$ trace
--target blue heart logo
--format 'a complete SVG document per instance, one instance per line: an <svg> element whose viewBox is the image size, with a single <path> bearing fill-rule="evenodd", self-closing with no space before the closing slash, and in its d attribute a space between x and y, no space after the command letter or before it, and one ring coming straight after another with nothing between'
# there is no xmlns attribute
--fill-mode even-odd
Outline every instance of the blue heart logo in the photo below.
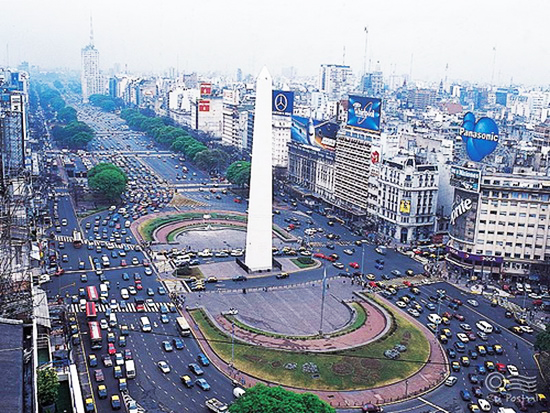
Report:
<svg viewBox="0 0 550 413"><path fill-rule="evenodd" d="M492 118L482 117L476 123L474 114L469 112L464 115L461 131L460 131L462 138L466 145L466 150L468 155L472 161L478 162L480 161L495 150L499 140L498 127Z"/></svg>

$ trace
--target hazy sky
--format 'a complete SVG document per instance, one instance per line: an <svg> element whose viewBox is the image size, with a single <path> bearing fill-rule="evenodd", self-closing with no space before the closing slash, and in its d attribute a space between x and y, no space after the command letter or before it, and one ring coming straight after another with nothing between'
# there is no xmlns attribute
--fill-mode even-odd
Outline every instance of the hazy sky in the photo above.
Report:
<svg viewBox="0 0 550 413"><path fill-rule="evenodd" d="M0 66L9 62L13 67L23 60L48 68L61 67L80 68L80 49L89 42L89 18L92 13L96 48L100 49L100 69L107 70L116 63L127 64L130 71L162 72L169 67L179 67L180 71L220 71L233 75L239 66L246 73L257 73L265 63L275 75L284 67L294 66L300 75L317 74L320 63L342 63L345 49L345 63L351 65L355 73L362 72L365 47L364 27L368 26L368 58L373 69L377 60L385 73L408 74L412 70L413 79L437 81L445 77L445 65L449 65L448 78L490 83L493 70L493 47L497 47L494 81L509 84L511 77L515 83L548 85L550 73L550 0L454 0L315 0L254 0L159 0L153 1L131 0L0 0Z"/></svg>

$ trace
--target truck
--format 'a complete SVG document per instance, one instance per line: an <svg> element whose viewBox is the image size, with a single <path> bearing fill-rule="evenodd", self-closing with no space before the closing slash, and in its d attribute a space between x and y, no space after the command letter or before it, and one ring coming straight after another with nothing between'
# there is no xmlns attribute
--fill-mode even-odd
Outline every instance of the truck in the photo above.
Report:
<svg viewBox="0 0 550 413"><path fill-rule="evenodd" d="M215 398L210 398L212 399L207 400L205 404L208 409L213 412L218 413L224 413L228 412L228 408L227 404L224 403Z"/></svg>

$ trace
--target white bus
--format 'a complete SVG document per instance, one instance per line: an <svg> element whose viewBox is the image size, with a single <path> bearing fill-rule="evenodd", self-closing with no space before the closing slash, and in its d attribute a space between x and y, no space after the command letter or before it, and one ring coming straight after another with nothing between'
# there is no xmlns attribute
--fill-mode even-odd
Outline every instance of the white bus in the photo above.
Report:
<svg viewBox="0 0 550 413"><path fill-rule="evenodd" d="M188 336L191 334L191 330L189 325L187 321L184 317L179 317L176 319L177 323L178 330L182 336Z"/></svg>
<svg viewBox="0 0 550 413"><path fill-rule="evenodd" d="M140 318L142 332L149 332L152 330L150 322L148 318L149 317L144 316Z"/></svg>
<svg viewBox="0 0 550 413"><path fill-rule="evenodd" d="M493 326L489 323L487 321L481 320L480 321L476 323L476 327L481 331L486 334L489 334L493 332Z"/></svg>

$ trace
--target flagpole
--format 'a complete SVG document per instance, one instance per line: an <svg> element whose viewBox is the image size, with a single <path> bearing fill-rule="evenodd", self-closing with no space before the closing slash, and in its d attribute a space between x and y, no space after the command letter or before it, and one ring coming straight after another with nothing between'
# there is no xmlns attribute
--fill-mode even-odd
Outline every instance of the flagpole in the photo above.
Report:
<svg viewBox="0 0 550 413"><path fill-rule="evenodd" d="M320 326L319 335L322 336L323 334L323 324L324 306L326 290L326 282L327 276L326 267L325 265L324 272L322 283L322 292L321 313Z"/></svg>

